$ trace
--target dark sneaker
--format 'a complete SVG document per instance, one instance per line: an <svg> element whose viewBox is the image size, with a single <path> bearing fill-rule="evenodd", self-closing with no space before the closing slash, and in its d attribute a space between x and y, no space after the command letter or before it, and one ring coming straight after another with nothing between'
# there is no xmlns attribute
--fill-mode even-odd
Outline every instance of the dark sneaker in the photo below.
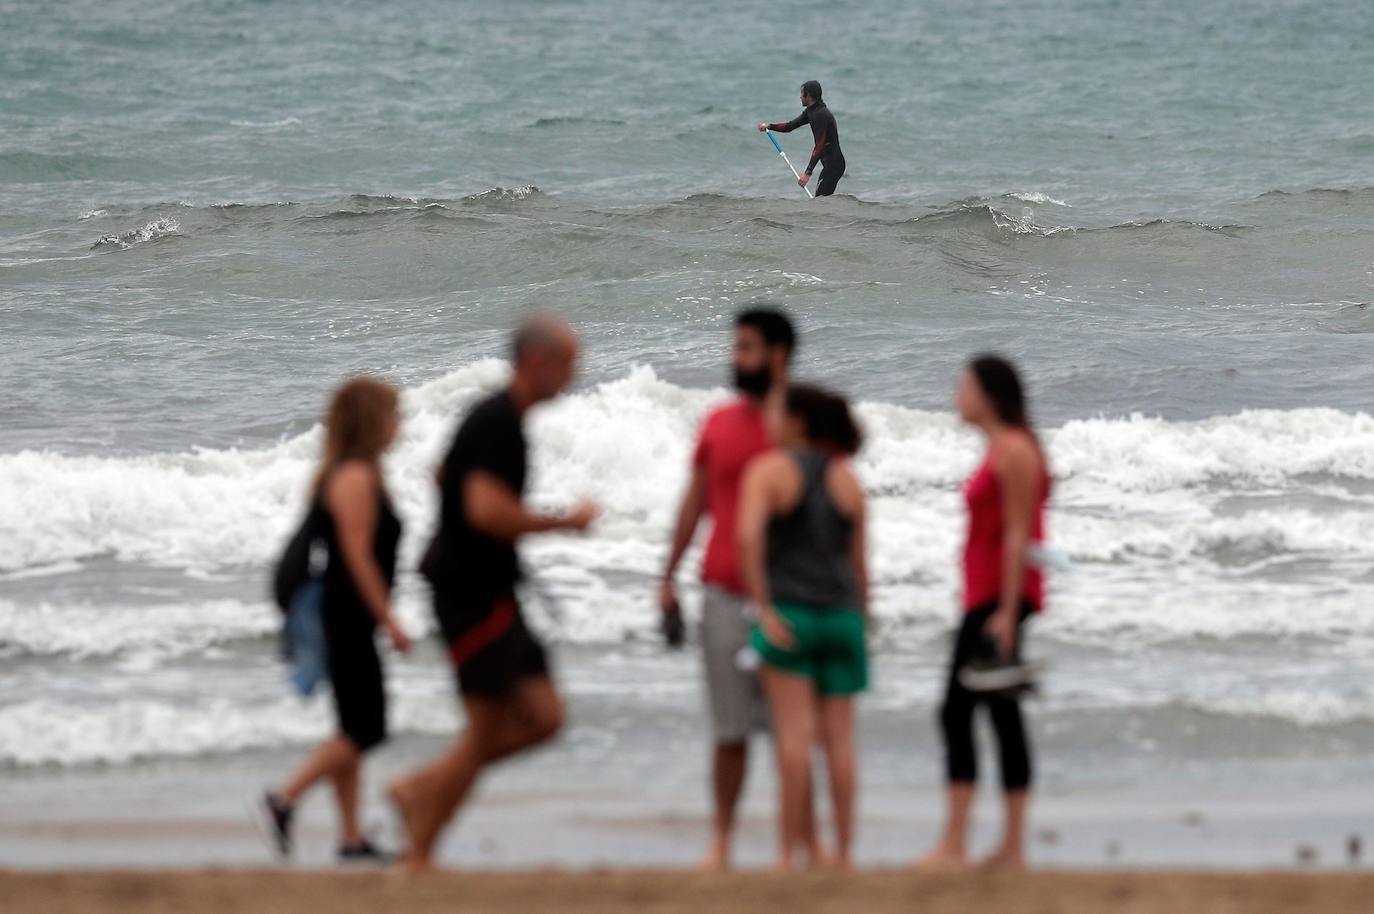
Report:
<svg viewBox="0 0 1374 914"><path fill-rule="evenodd" d="M290 857L292 849L291 829L294 807L274 793L268 792L263 795L257 807L264 836L278 856L284 859Z"/></svg>
<svg viewBox="0 0 1374 914"><path fill-rule="evenodd" d="M342 845L338 852L339 862L345 864L363 864L383 866L389 865L397 860L395 855L379 849L366 839L362 839L356 842Z"/></svg>

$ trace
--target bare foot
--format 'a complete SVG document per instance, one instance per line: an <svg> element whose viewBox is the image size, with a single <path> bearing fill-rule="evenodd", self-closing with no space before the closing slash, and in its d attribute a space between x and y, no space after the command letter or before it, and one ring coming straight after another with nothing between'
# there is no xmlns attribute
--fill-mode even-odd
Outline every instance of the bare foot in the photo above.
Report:
<svg viewBox="0 0 1374 914"><path fill-rule="evenodd" d="M780 857L770 866L768 871L774 873L787 873L792 872L794 868L791 859L786 857Z"/></svg>
<svg viewBox="0 0 1374 914"><path fill-rule="evenodd" d="M967 868L968 864L965 854L961 851L955 851L942 846L938 846L917 859L912 866L916 869L926 871L960 870Z"/></svg>
<svg viewBox="0 0 1374 914"><path fill-rule="evenodd" d="M420 833L419 813L412 790L406 781L398 780L391 782L386 791L386 795L392 806L405 835L406 845L401 864L408 869L412 867Z"/></svg>
<svg viewBox="0 0 1374 914"><path fill-rule="evenodd" d="M831 854L823 845L817 843L816 845L809 847L807 851L808 863L812 869L822 869L834 867L837 861L836 855Z"/></svg>
<svg viewBox="0 0 1374 914"><path fill-rule="evenodd" d="M834 871L845 874L851 874L855 872L855 868L852 861L847 854L837 855L827 862L827 866Z"/></svg>
<svg viewBox="0 0 1374 914"><path fill-rule="evenodd" d="M727 872L730 868L729 852L727 847L719 842L715 842L695 868L699 872Z"/></svg>
<svg viewBox="0 0 1374 914"><path fill-rule="evenodd" d="M407 854L387 870L390 877L400 880L409 880L437 872L431 861L419 859Z"/></svg>
<svg viewBox="0 0 1374 914"><path fill-rule="evenodd" d="M1024 857L1019 850L1012 850L1002 849L990 855L979 862L978 866L979 870L994 871L1023 872L1026 868Z"/></svg>

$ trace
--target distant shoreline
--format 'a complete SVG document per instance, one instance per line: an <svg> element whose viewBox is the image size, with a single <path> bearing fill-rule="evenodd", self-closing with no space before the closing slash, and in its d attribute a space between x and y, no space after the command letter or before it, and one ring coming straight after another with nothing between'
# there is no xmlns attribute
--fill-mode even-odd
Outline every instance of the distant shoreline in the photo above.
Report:
<svg viewBox="0 0 1374 914"><path fill-rule="evenodd" d="M1147 914L1197 911L1324 914L1359 910L1374 894L1374 875L1312 875L1279 873L1223 874L1171 871L1093 873L1049 871L1026 874L923 874L886 870L847 875L829 873L791 877L759 872L713 875L657 870L621 870L572 873L548 869L509 873L450 872L414 879L383 873L208 871L188 872L0 872L0 893L10 914L81 912L85 914L140 914L329 911L335 914L495 911L617 914L683 911L744 912L791 910L834 912L957 914L1054 911L1058 914L1098 914L1105 911Z"/></svg>

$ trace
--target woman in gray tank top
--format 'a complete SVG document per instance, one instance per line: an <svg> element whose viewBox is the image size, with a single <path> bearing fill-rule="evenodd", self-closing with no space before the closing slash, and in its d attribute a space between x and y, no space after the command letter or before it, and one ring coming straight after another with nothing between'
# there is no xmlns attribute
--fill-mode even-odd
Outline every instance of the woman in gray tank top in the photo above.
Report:
<svg viewBox="0 0 1374 914"><path fill-rule="evenodd" d="M779 773L779 866L790 869L796 853L805 849L802 824L809 795L811 749L819 734L826 753L835 819L837 864L850 867L856 778L853 696L867 687L868 672L864 629L867 592L864 528L864 492L847 459L858 450L861 436L843 399L817 387L793 386L773 434L778 449L755 459L745 472L736 531L743 579L759 617L751 640L763 663L761 674L772 714Z"/></svg>

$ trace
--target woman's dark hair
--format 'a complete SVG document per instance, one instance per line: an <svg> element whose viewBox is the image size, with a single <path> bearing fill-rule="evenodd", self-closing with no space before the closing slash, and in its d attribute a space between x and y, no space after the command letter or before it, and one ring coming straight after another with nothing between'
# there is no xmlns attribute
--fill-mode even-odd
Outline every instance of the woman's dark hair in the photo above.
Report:
<svg viewBox="0 0 1374 914"><path fill-rule="evenodd" d="M996 354L982 354L969 361L968 368L991 403L999 419L1008 426L1031 430L1031 423L1023 387L1018 371L1010 361Z"/></svg>
<svg viewBox="0 0 1374 914"><path fill-rule="evenodd" d="M816 386L802 384L789 387L785 407L787 414L801 419L804 425L807 438L814 444L851 455L858 451L862 443L862 434L856 423L844 398Z"/></svg>
<svg viewBox="0 0 1374 914"><path fill-rule="evenodd" d="M812 99L813 103L818 103L822 101L822 88L820 83L815 80L810 80L803 83L801 87L801 91Z"/></svg>

